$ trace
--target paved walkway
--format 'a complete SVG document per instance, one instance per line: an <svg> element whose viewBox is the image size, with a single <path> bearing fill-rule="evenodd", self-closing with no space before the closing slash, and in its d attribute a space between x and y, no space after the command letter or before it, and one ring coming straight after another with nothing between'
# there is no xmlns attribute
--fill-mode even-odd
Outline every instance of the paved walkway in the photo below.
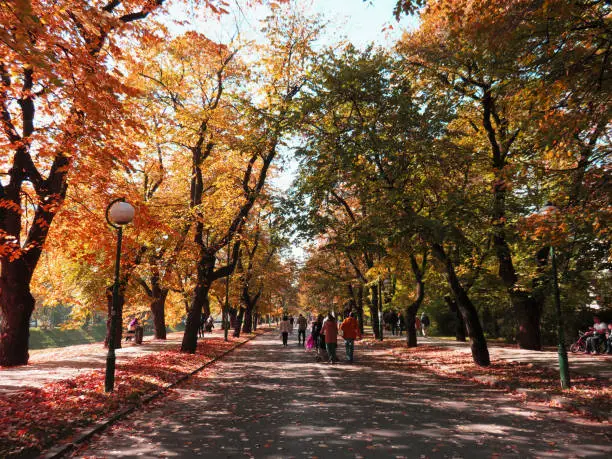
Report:
<svg viewBox="0 0 612 459"><path fill-rule="evenodd" d="M561 413L551 408L519 403L502 391L466 382L446 379L419 371L405 363L388 359L383 352L358 347L355 364L326 365L314 362L313 354L298 347L294 336L288 348L282 348L276 333L258 337L214 365L211 370L190 379L171 395L152 404L93 439L88 447L76 453L76 457L107 457L314 458L402 458L441 458L612 457L612 439L609 425L593 423Z"/></svg>
<svg viewBox="0 0 612 459"><path fill-rule="evenodd" d="M49 382L72 378L83 372L105 368L107 351L100 343L95 343L61 348L30 351L30 364L22 367L8 368L0 368L0 393L17 391L28 387L33 388L40 387ZM489 348L492 360L510 360L533 363L540 366L558 369L558 359L556 350L547 350L540 352L523 350L489 343ZM612 381L612 356L603 356L576 354L569 353L570 373L579 373L592 375ZM131 343L123 343L125 347L116 351L118 363L129 359L179 346L183 336L183 332L169 333L166 341L145 337L144 344L139 346ZM469 343L462 343L450 340L443 340L435 338L425 338L418 336L419 342L445 346L469 353ZM385 335L385 340L403 341L405 337L396 337ZM212 336L221 336L223 332L221 329L215 329Z"/></svg>

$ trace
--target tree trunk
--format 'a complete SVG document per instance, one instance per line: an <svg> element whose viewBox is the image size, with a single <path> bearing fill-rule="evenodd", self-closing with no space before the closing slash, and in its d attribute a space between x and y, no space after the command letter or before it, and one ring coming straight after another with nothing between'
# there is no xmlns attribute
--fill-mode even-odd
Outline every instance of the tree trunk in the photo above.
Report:
<svg viewBox="0 0 612 459"><path fill-rule="evenodd" d="M486 341L476 309L469 298L465 290L462 286L457 276L452 262L445 252L443 247L439 244L433 243L432 250L434 256L444 267L445 274L457 305L466 325L467 332L470 339L472 355L474 362L480 366L486 366L490 365L490 358Z"/></svg>
<svg viewBox="0 0 612 459"><path fill-rule="evenodd" d="M463 319L456 302L450 295L445 295L444 299L448 306L451 311L456 317L456 341L465 342L466 338L465 325Z"/></svg>
<svg viewBox="0 0 612 459"><path fill-rule="evenodd" d="M406 308L405 314L405 318L407 329L407 347L417 347L416 317L418 309L414 308L414 304Z"/></svg>
<svg viewBox="0 0 612 459"><path fill-rule="evenodd" d="M374 337L379 340L380 336L380 323L378 313L379 315L379 302L378 289L376 285L372 285L370 288L371 295L372 297L370 301L369 306L372 322L372 326Z"/></svg>
<svg viewBox="0 0 612 459"><path fill-rule="evenodd" d="M206 283L196 286L194 293L194 298L190 306L186 321L184 334L181 347L181 352L191 353L192 354L196 352L197 346L198 330L200 326L202 314L209 316L209 298L208 300L209 285Z"/></svg>
<svg viewBox="0 0 612 459"><path fill-rule="evenodd" d="M251 333L251 332L253 328L253 308L252 304L248 304L244 312L244 322L242 327L242 331L245 333Z"/></svg>
<svg viewBox="0 0 612 459"><path fill-rule="evenodd" d="M31 162L28 137L33 133L34 102L31 97L20 100L24 121L28 119L28 127L23 126L23 136L13 158L13 164L7 175L11 178L5 187L0 181L0 230L3 249L8 249L0 257L0 311L2 318L0 326L0 366L14 366L27 364L29 357L29 324L35 305L30 286L31 279L41 255L51 225L58 209L60 209L66 194L66 179L70 166L70 155L59 154L54 157L47 178L32 182L38 196L38 200L29 230L23 227L22 186L28 175L30 179L39 173ZM28 231L25 241L26 250L21 252L21 238L24 230ZM11 261L13 251L21 254Z"/></svg>
<svg viewBox="0 0 612 459"><path fill-rule="evenodd" d="M241 330L244 318L246 308L242 306L241 306L237 315L233 335L234 337L238 338L240 335Z"/></svg>
<svg viewBox="0 0 612 459"><path fill-rule="evenodd" d="M510 297L518 323L518 327L517 340L521 349L538 350L542 350L540 324L540 320L542 305L527 292L522 292L513 292Z"/></svg>
<svg viewBox="0 0 612 459"><path fill-rule="evenodd" d="M124 288L122 287L123 283L122 283L119 289L117 309L115 312L116 316L116 325L114 341L114 346L116 350L122 348L123 326L123 308L125 301ZM104 347L108 348L109 342L111 318L112 318L113 296L113 286L111 285L106 289L107 303L107 310L106 333L104 344Z"/></svg>
<svg viewBox="0 0 612 459"><path fill-rule="evenodd" d="M164 289L159 292L160 295L152 299L150 306L154 327L154 335L155 339L159 339L164 340L168 337L166 335L165 312L165 303L168 293L168 289Z"/></svg>
<svg viewBox="0 0 612 459"><path fill-rule="evenodd" d="M357 314L357 318L361 335L365 334L364 333L364 325L363 302L363 285L359 284L357 291L357 298L356 302Z"/></svg>
<svg viewBox="0 0 612 459"><path fill-rule="evenodd" d="M415 290L416 298L412 305L406 308L407 336L407 347L417 347L416 316L424 298L425 292L425 285L423 279L425 272L427 256L427 250L423 254L422 267L419 266L415 257L412 253L410 256L411 268L415 277Z"/></svg>
<svg viewBox="0 0 612 459"><path fill-rule="evenodd" d="M195 353L197 348L198 331L200 326L202 313L207 317L210 315L209 292L212 281L211 280L214 270L216 260L213 253L212 257L205 249L201 249L200 258L198 262L197 273L197 282L194 291L194 296L188 311L184 334L181 347L181 352L191 353Z"/></svg>
<svg viewBox="0 0 612 459"><path fill-rule="evenodd" d="M494 221L493 244L498 261L498 274L506 289L518 321L517 341L521 349L541 350L540 318L542 307L542 302L535 299L536 294L535 289L531 291L524 289L518 285L518 276L513 264L511 248L506 240L504 224L505 218L505 201L506 189L503 177L499 177L494 188L494 206L493 215Z"/></svg>
<svg viewBox="0 0 612 459"><path fill-rule="evenodd" d="M0 308L1 312L0 337L0 366L8 366L27 365L29 357L29 327L31 316L35 306L35 300L30 291L29 285L31 276L27 267L23 261L17 260L10 262L3 257L2 262L2 272L0 276Z"/></svg>

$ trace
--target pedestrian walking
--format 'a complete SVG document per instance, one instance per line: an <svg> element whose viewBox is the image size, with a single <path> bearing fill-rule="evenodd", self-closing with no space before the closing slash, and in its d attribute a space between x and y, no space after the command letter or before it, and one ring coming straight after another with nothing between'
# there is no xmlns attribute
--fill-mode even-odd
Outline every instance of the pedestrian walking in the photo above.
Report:
<svg viewBox="0 0 612 459"><path fill-rule="evenodd" d="M313 320L311 330L311 335L313 347L315 348L317 361L322 360L321 353L321 348L322 350L321 341L322 337L321 333L322 329L323 316L319 315L316 319Z"/></svg>
<svg viewBox="0 0 612 459"><path fill-rule="evenodd" d="M287 316L284 316L279 326L282 339L283 346L287 348L288 342L288 337L290 330L290 323Z"/></svg>
<svg viewBox="0 0 612 459"><path fill-rule="evenodd" d="M421 332L421 325L420 318L417 316L415 316L415 325L414 323L415 328L415 332L417 335L420 330Z"/></svg>
<svg viewBox="0 0 612 459"><path fill-rule="evenodd" d="M206 320L207 320L205 315L201 313L200 318L200 322L198 331L198 335L200 338L204 337L205 324Z"/></svg>
<svg viewBox="0 0 612 459"><path fill-rule="evenodd" d="M427 331L430 324L430 320L428 316L425 312L423 312L420 319L422 333L423 337L427 337Z"/></svg>
<svg viewBox="0 0 612 459"><path fill-rule="evenodd" d="M327 316L322 316L324 315L320 314L317 320L320 324L319 341L319 346L321 350L325 351L326 348L325 343L325 337L324 330L323 326L324 326L327 320Z"/></svg>
<svg viewBox="0 0 612 459"><path fill-rule="evenodd" d="M338 361L336 354L338 329L336 321L333 315L329 313L326 321L323 327L323 332L325 336L325 343L327 351L329 358L329 363L333 363Z"/></svg>
<svg viewBox="0 0 612 459"><path fill-rule="evenodd" d="M305 339L307 325L307 321L305 317L301 314L300 314L297 320L298 330L298 345L304 346L306 338Z"/></svg>
<svg viewBox="0 0 612 459"><path fill-rule="evenodd" d="M406 328L404 316L401 312L398 312L398 320L399 336L402 336L402 333Z"/></svg>
<svg viewBox="0 0 612 459"><path fill-rule="evenodd" d="M351 312L348 317L342 323L340 327L345 344L346 358L348 362L352 363L354 358L354 342L360 335L359 325L354 312Z"/></svg>

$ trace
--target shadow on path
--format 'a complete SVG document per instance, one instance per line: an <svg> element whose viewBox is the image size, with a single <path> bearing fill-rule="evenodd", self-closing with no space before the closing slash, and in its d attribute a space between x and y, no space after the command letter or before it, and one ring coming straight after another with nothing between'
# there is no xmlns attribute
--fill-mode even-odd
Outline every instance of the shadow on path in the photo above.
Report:
<svg viewBox="0 0 612 459"><path fill-rule="evenodd" d="M314 354L297 346L293 339L288 348L282 348L276 335L269 334L257 338L216 364L211 371L200 374L179 387L170 397L159 401L95 438L87 449L78 452L77 456L98 457L259 457L263 458L312 457L326 458L349 457L452 457L456 458L527 457L610 457L612 450L609 425L592 423L564 415L553 409L526 405L497 390L419 372L407 363L386 359L372 351L359 351L355 364L330 365L315 363Z"/></svg>

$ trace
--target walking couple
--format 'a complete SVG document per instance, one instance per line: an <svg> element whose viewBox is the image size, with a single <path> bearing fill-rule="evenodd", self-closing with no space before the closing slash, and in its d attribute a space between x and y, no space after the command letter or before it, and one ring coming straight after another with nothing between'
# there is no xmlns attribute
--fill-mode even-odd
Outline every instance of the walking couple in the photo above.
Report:
<svg viewBox="0 0 612 459"><path fill-rule="evenodd" d="M293 332L293 325L286 315L284 316L282 321L279 326L284 347L288 347L288 338L289 334ZM307 320L301 313L297 319L298 329L298 345L304 346L306 341L305 336L307 325Z"/></svg>

